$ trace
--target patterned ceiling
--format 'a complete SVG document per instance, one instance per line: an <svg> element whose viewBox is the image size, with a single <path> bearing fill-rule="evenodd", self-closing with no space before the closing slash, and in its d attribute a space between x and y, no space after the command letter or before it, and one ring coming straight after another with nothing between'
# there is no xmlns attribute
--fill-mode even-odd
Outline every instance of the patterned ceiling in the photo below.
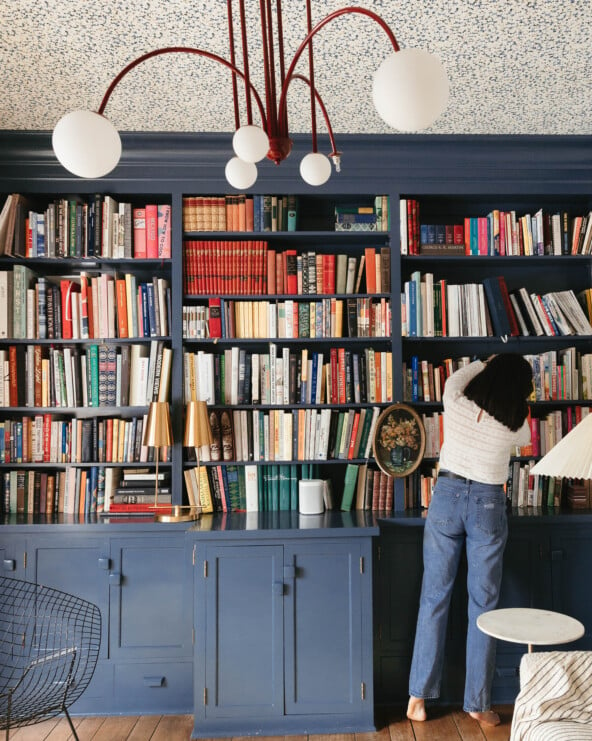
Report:
<svg viewBox="0 0 592 741"><path fill-rule="evenodd" d="M438 54L447 68L451 84L450 106L429 132L440 134L592 134L592 2L581 0L359 0L387 21L402 47L424 47ZM110 80L133 58L161 46L196 46L227 57L228 45L225 0L4 0L0 1L0 71L3 93L0 97L0 129L50 130L65 112L78 108L97 109ZM223 67L192 55L178 54L153 58L131 72L116 89L105 113L121 131L233 131L234 125L229 72ZM371 104L371 75L391 49L382 29L366 17L349 15L330 22L314 39L316 83L328 109L335 133L388 133ZM289 60L305 34L304 0L283 0L285 43ZM303 83L294 82L288 100L292 133L310 131L307 89ZM261 93L258 0L245 0L251 29L251 75ZM314 23L348 0L312 0ZM307 74L304 59L298 69Z"/></svg>

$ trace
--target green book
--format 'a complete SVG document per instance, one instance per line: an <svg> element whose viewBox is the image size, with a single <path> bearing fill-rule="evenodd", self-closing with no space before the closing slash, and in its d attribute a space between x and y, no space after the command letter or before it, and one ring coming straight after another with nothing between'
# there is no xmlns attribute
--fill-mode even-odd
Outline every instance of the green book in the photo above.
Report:
<svg viewBox="0 0 592 741"><path fill-rule="evenodd" d="M279 466L275 464L270 465L269 484L269 511L279 511Z"/></svg>
<svg viewBox="0 0 592 741"><path fill-rule="evenodd" d="M88 390L89 406L95 407L99 407L99 369L98 346L93 344L88 347L87 354L88 362L87 360Z"/></svg>
<svg viewBox="0 0 592 741"><path fill-rule="evenodd" d="M290 464L290 509L293 511L298 511L299 505L299 500L298 495L299 489L298 468L296 464Z"/></svg>
<svg viewBox="0 0 592 741"><path fill-rule="evenodd" d="M279 510L284 511L290 510L291 501L290 470L290 464L279 464Z"/></svg>
<svg viewBox="0 0 592 741"><path fill-rule="evenodd" d="M353 500L356 490L356 486L358 473L358 464L348 464L346 468L344 482L341 506L341 511L351 511Z"/></svg>

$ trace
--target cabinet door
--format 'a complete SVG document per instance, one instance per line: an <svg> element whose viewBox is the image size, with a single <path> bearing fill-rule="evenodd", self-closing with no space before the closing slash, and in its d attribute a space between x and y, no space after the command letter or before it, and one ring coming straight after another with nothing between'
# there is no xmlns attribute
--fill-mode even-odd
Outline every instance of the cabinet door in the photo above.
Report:
<svg viewBox="0 0 592 741"><path fill-rule="evenodd" d="M68 534L54 532L48 535L38 535L27 538L27 556L26 579L73 594L96 604L100 609L102 620L101 658L106 658L108 654L108 589L109 547L107 538L90 536L88 533Z"/></svg>
<svg viewBox="0 0 592 741"><path fill-rule="evenodd" d="M365 701L366 691L362 686L364 679L362 664L364 633L362 627L362 596L363 580L371 581L371 563L361 564L362 549L359 542L319 541L289 544L284 547L284 600L286 644L285 655L285 714L358 713ZM366 627L367 636L371 636L371 609Z"/></svg>
<svg viewBox="0 0 592 741"><path fill-rule="evenodd" d="M0 575L11 578L25 578L25 540L22 536L9 534L0 534Z"/></svg>
<svg viewBox="0 0 592 741"><path fill-rule="evenodd" d="M215 546L207 545L199 553L196 570L196 608L197 614L196 635L200 638L197 652L195 687L196 715L206 718L259 718L283 715L283 548L277 545Z"/></svg>
<svg viewBox="0 0 592 741"><path fill-rule="evenodd" d="M170 535L118 538L111 539L111 569L109 573L110 595L110 637L109 652L110 658L166 658L191 656L192 650L191 630L192 586L190 569L191 555L182 533Z"/></svg>
<svg viewBox="0 0 592 741"><path fill-rule="evenodd" d="M403 702L408 696L408 679L414 640L423 569L422 558L423 527L390 527L385 527L376 543L375 578L374 590L375 624L374 659L376 686L376 698L378 702Z"/></svg>
<svg viewBox="0 0 592 741"><path fill-rule="evenodd" d="M569 528L558 529L552 533L551 560L553 591L553 609L580 620L586 628L586 632L582 638L576 642L553 648L557 650L592 650L592 602L586 583L588 574L592 573L592 538L586 528L573 526Z"/></svg>

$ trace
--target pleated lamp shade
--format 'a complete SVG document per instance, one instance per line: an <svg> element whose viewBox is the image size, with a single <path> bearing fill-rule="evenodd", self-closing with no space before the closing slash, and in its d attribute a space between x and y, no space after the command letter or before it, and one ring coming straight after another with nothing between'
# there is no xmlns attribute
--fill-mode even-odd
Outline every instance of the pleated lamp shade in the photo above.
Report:
<svg viewBox="0 0 592 741"><path fill-rule="evenodd" d="M159 448L169 446L173 444L169 402L157 402L150 403L146 425L143 436L143 443L145 446Z"/></svg>
<svg viewBox="0 0 592 741"><path fill-rule="evenodd" d="M531 469L529 473L549 476L582 479L592 479L592 413L587 415L584 419L563 438Z"/></svg>
<svg viewBox="0 0 592 741"><path fill-rule="evenodd" d="M191 401L187 404L186 411L186 416L184 436L184 446L198 448L205 445L210 445L213 440L206 403L203 401Z"/></svg>

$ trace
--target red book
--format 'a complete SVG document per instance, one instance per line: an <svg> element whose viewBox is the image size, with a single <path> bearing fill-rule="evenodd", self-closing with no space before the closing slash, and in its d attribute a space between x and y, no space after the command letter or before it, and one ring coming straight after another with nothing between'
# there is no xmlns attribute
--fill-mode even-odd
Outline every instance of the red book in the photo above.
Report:
<svg viewBox="0 0 592 741"><path fill-rule="evenodd" d="M365 249L366 281L366 286L368 294L372 294L376 293L376 249L371 247L366 247Z"/></svg>
<svg viewBox="0 0 592 741"><path fill-rule="evenodd" d="M275 267L276 259L276 249L267 249L267 292L270 296L276 294L276 271Z"/></svg>
<svg viewBox="0 0 592 741"><path fill-rule="evenodd" d="M518 323L510 300L506 282L504 276L498 276L498 280L504 305L510 324L511 332L511 336L519 336L520 333Z"/></svg>
<svg viewBox="0 0 592 741"><path fill-rule="evenodd" d="M146 212L144 208L135 208L133 211L133 254L135 259L146 259Z"/></svg>
<svg viewBox="0 0 592 741"><path fill-rule="evenodd" d="M355 447L359 424L360 416L360 411L355 412L352 428L347 456L348 459L353 460L354 456Z"/></svg>
<svg viewBox="0 0 592 741"><path fill-rule="evenodd" d="M171 258L171 205L158 205L157 209L158 227L158 257L165 259Z"/></svg>
<svg viewBox="0 0 592 741"><path fill-rule="evenodd" d="M324 293L331 295L335 295L335 280L336 258L334 253L325 255L325 265L323 270L324 286Z"/></svg>
<svg viewBox="0 0 592 741"><path fill-rule="evenodd" d="M208 325L210 338L222 338L221 310L221 299L217 297L208 299L209 314Z"/></svg>
<svg viewBox="0 0 592 741"><path fill-rule="evenodd" d="M295 249L289 249L285 251L286 269L285 273L286 291L288 295L297 295L298 291L297 274L297 253Z"/></svg>
<svg viewBox="0 0 592 741"><path fill-rule="evenodd" d="M330 353L331 384L331 395L330 404L338 404L338 363L337 348L331 348Z"/></svg>
<svg viewBox="0 0 592 741"><path fill-rule="evenodd" d="M148 204L145 208L146 230L146 257L149 259L158 259L158 206L155 204Z"/></svg>
<svg viewBox="0 0 592 741"><path fill-rule="evenodd" d="M62 339L72 339L73 335L72 318L72 295L75 289L75 285L73 281L68 279L61 279L60 281L62 316Z"/></svg>

